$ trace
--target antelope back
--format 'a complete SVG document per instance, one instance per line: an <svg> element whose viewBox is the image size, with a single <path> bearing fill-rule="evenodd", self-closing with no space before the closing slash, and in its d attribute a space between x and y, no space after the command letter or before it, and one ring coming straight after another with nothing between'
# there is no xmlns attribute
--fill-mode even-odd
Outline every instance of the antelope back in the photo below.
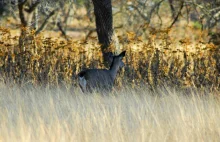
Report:
<svg viewBox="0 0 220 142"><path fill-rule="evenodd" d="M124 66L124 64L122 61L122 59L125 55L125 51L123 52L117 56L112 56L112 61L111 66L109 70L103 69L90 69L83 71L82 71L78 74L79 78L79 84L82 90L85 91L90 91L90 92L94 89L109 90L113 87L114 81L116 77L117 73L120 68Z"/></svg>

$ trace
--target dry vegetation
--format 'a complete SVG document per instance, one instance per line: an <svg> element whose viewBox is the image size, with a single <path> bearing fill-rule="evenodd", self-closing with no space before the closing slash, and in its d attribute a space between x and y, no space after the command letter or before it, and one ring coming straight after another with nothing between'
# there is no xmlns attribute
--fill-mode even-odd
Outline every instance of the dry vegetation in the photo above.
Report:
<svg viewBox="0 0 220 142"><path fill-rule="evenodd" d="M167 13L170 8L166 3L152 15L151 20L146 23L146 19L141 19L140 12L146 12L151 9L143 7L141 11L135 10L135 3L140 1L134 1L133 10L131 5L124 3L118 4L123 1L113 1L115 7L114 16L115 31L112 44L107 50L117 53L126 49L125 66L118 75L112 93L95 92L91 94L83 94L77 84L77 73L86 68L106 68L103 62L102 53L95 33L95 24L94 17L90 17L91 7L87 12L85 8L74 6L72 14L66 8L72 9L71 5L67 4L63 7L61 19L66 22L63 26L67 35L60 32L54 24L59 13L48 21L48 28L36 35L32 27L26 26L24 29L18 21L10 16L2 19L0 29L0 141L114 141L220 141L220 102L219 98L220 90L220 52L219 37L209 39L210 32L206 29L201 30L201 23L186 20L188 16L187 9L190 5L186 3L185 8L176 23L168 28L172 21L172 14ZM146 16L149 13L143 13L142 18ZM26 34L20 34L19 30Z"/></svg>
<svg viewBox="0 0 220 142"><path fill-rule="evenodd" d="M150 31L148 40L144 41L133 33L129 32L124 36L119 36L119 45L110 47L109 50L117 52L119 50L126 50L127 53L125 61L126 65L124 70L121 72L121 76L126 79L126 83L136 85L146 84L153 86L167 84L179 87L186 87L190 86L197 87L204 87L212 89L219 89L220 81L219 65L220 63L220 51L219 47L211 43L204 43L202 37L206 35L200 32L201 36L196 41L187 38L176 41L172 36L176 34L171 30L162 30L158 31L149 27L149 31ZM0 62L0 70L2 79L7 82L9 78L13 82L26 82L33 84L49 83L54 85L58 85L61 83L72 83L76 85L76 76L78 72L84 68L103 68L102 59L102 54L100 50L100 45L96 44L97 39L96 38L85 41L81 40L75 41L71 39L67 41L65 39L53 37L45 37L41 34L35 37L34 35L34 31L30 31L29 35L25 38L34 38L25 44L27 44L19 48L18 41L19 36L11 36L10 29L4 28L0 28L1 37ZM123 83L120 76L119 76L116 84L120 87Z"/></svg>
<svg viewBox="0 0 220 142"><path fill-rule="evenodd" d="M119 91L114 91L110 94L103 96L98 93L88 94L81 94L79 88L59 88L50 86L38 87L30 86L22 87L14 85L12 86L0 83L0 140L5 142L10 141L78 141L88 142L93 141L127 141L204 141L220 141L220 102L218 96L219 92L213 92L211 93L207 90L188 89L182 91L165 87L161 88L155 92L151 92L148 88L144 87L134 89L124 88Z"/></svg>

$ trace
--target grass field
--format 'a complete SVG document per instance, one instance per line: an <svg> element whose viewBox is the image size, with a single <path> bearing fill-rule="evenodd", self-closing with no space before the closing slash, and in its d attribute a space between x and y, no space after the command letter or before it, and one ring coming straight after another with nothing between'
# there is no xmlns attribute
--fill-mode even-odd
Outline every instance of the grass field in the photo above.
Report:
<svg viewBox="0 0 220 142"><path fill-rule="evenodd" d="M68 87L64 88L51 87L49 86L40 88L31 86L19 87L16 85L10 85L0 84L0 141L4 142L11 141L63 141L110 141L114 142L119 141L177 141L220 141L220 101L218 95L220 92L211 92L204 90L193 89L179 90L167 87L161 87L162 89L155 91L150 91L147 87L143 87L132 89L128 86L121 90L115 90L111 93L106 95L102 95L98 93L88 94L82 94L79 88L72 88Z"/></svg>
<svg viewBox="0 0 220 142"><path fill-rule="evenodd" d="M87 18L76 19L77 14L83 18L82 11L74 9L75 20L70 20L67 31L66 40L53 24L48 23L48 27L37 36L32 27L22 27L18 19L11 20L6 18L0 22L0 142L42 142L46 141L69 142L128 142L151 141L155 142L166 141L171 142L175 141L182 142L194 141L203 142L211 141L220 142L220 49L218 37L214 38L214 33L210 35L209 31L200 29L201 24L191 21L180 20L185 17L180 13L181 17L172 28L166 28L173 20L169 18L167 11L169 7L165 5L165 9L159 10L165 14L160 17L159 15L152 19L151 24L145 23L146 20L137 20L129 14L117 14L114 18L115 30L112 43L105 52L112 52L116 54L126 50L126 55L123 60L125 66L116 77L114 89L111 93L102 93L83 94L78 86L77 78L80 71L89 68L109 68L104 64L102 50L95 32L95 20L91 21ZM90 31L71 31L75 28L94 30L94 34L89 35ZM162 17L165 25L158 25ZM186 19L188 19L188 6L186 5L187 14ZM115 29L122 23L123 27ZM130 22L126 22L126 16ZM86 12L84 8L85 17Z"/></svg>

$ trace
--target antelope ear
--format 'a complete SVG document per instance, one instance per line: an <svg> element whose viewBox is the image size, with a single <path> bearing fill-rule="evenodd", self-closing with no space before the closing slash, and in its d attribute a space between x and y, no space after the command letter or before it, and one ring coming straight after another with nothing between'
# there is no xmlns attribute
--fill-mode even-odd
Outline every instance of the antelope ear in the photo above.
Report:
<svg viewBox="0 0 220 142"><path fill-rule="evenodd" d="M120 57L124 57L126 52L127 51L124 51L119 54Z"/></svg>

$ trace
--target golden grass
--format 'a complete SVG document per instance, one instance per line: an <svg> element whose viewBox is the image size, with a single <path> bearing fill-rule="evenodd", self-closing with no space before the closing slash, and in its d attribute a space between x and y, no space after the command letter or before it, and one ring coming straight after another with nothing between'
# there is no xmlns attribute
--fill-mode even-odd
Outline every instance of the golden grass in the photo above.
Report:
<svg viewBox="0 0 220 142"><path fill-rule="evenodd" d="M116 82L117 86L123 86L122 77L126 79L128 83L135 85L140 85L144 83L153 86L164 84L174 85L180 87L187 87L191 86L200 88L205 86L214 89L219 89L220 85L220 59L220 47L210 43L205 43L200 37L205 36L205 33L200 32L196 41L186 38L179 40L173 39L174 32L172 29L168 30L157 30L149 27L149 35L148 40L143 40L130 31L124 36L119 36L119 47L112 45L108 50L113 51L126 50L125 64L126 64L125 68ZM86 68L104 68L101 50L96 38L91 38L87 41L80 40L76 41L70 38L68 42L62 38L54 37L46 37L42 34L37 36L33 35L35 31L28 29L22 29L27 34L22 38L22 46L18 46L19 36L13 36L10 29L1 27L0 30L0 47L0 75L6 82L9 78L14 82L20 83L26 81L37 86L42 83L48 84L58 85L63 82L77 84L76 79L77 74L82 70Z"/></svg>
<svg viewBox="0 0 220 142"><path fill-rule="evenodd" d="M89 94L82 94L78 88L60 88L47 86L34 88L33 86L18 87L15 85L8 86L0 83L0 140L5 142L10 141L28 142L41 141L109 141L115 142L116 141L166 141L220 141L220 109L219 92L211 92L204 90L189 89L182 91L166 87L161 88L155 92L150 91L144 86L140 88L132 89L125 87L121 90L116 90L109 94L104 96L97 93Z"/></svg>
<svg viewBox="0 0 220 142"><path fill-rule="evenodd" d="M109 47L110 51L117 52L120 50L126 50L125 67L120 73L117 78L115 86L115 90L111 93L103 96L101 93L83 94L77 86L77 81L76 77L78 72L85 68L104 68L100 46L96 37L90 37L87 41L75 39L76 33L66 33L72 37L68 41L61 37L59 32L50 32L46 30L37 36L34 35L35 31L27 28L22 28L18 26L16 30L4 27L0 27L0 141L81 141L127 141L170 141L220 141L220 102L219 98L220 80L220 46L208 42L207 32L196 29L192 24L181 21L171 29L163 29L159 30L152 27L148 24L137 20L136 24L126 25L117 32L119 44ZM95 26L86 18L81 21L72 20L70 27L79 27ZM132 30L137 31L137 29L144 32L142 37L137 36ZM163 16L166 23L170 22L166 12L166 16ZM118 26L122 20L120 14L118 20ZM22 46L19 46L19 38L22 39ZM20 30L25 33L20 38ZM155 24L160 20L154 18ZM80 16L83 11L78 11ZM17 25L17 20L12 22ZM1 25L7 25L5 21Z"/></svg>

